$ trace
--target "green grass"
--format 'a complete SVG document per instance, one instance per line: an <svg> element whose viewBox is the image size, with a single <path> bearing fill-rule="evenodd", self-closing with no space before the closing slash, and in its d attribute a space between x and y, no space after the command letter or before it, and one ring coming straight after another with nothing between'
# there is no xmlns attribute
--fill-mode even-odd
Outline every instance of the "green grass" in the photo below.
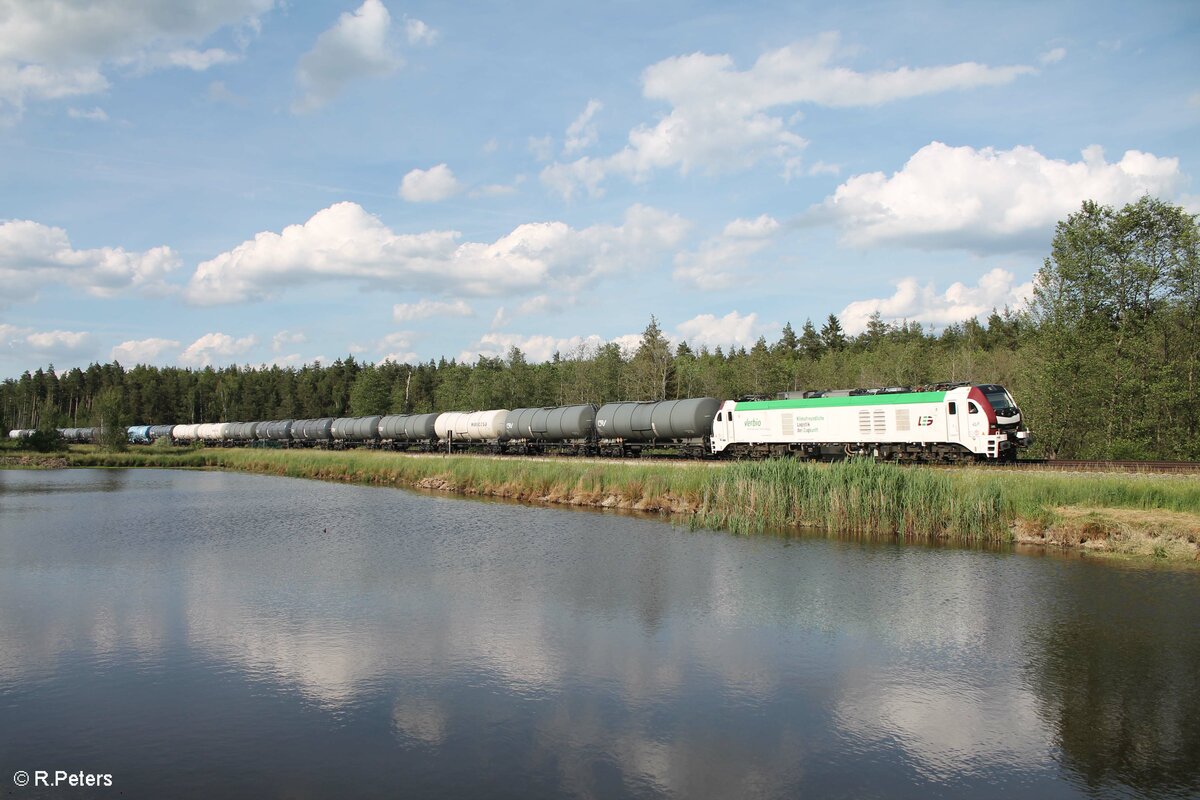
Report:
<svg viewBox="0 0 1200 800"><path fill-rule="evenodd" d="M738 534L810 526L836 532L969 542L1041 541L1078 546L1101 535L1116 541L1140 534L1138 548L1161 558L1163 536L1171 539L1170 557L1183 560L1196 553L1200 522L1200 477L1137 474L1073 475L1043 472L978 469L932 469L855 461L819 465L789 460L711 464L696 462L601 462L582 459L528 459L430 455L418 456L367 450L331 451L303 449L136 448L121 453L103 452L94 447L73 447L68 457L74 466L214 468L381 485L413 487L541 502L634 509L682 515L691 526L724 529Z"/></svg>

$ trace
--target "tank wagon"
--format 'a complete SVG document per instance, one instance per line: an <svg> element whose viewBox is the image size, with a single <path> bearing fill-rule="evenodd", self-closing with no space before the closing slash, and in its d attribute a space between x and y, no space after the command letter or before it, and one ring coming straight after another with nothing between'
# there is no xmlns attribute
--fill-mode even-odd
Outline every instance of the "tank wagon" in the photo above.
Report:
<svg viewBox="0 0 1200 800"><path fill-rule="evenodd" d="M517 408L506 413L501 441L504 451L522 454L555 453L595 454L597 442L595 424L597 407L591 404L557 407Z"/></svg>
<svg viewBox="0 0 1200 800"><path fill-rule="evenodd" d="M151 440L150 435L150 430L151 426L146 425L140 426L129 426L127 429L127 438L129 443L138 444L149 444Z"/></svg>
<svg viewBox="0 0 1200 800"><path fill-rule="evenodd" d="M682 454L700 456L711 453L709 439L715 417L721 404L717 398L706 397L670 401L609 403L600 407L596 414L595 425L597 433L599 452L605 455L638 456L644 448L672 446Z"/></svg>
<svg viewBox="0 0 1200 800"><path fill-rule="evenodd" d="M379 438L379 425L382 415L363 417L345 417L335 419L330 429L330 435L336 447L343 447L356 446L366 443L376 443Z"/></svg>
<svg viewBox="0 0 1200 800"><path fill-rule="evenodd" d="M302 446L314 446L326 444L332 440L331 430L334 422L334 418L318 418L297 420L291 425L291 436L293 442Z"/></svg>
<svg viewBox="0 0 1200 800"><path fill-rule="evenodd" d="M19 440L31 436L36 432L32 429L14 429L9 431L8 436L9 439Z"/></svg>
<svg viewBox="0 0 1200 800"><path fill-rule="evenodd" d="M270 421L259 423L256 429L256 435L259 440L270 442L279 442L290 443L292 437L291 432L295 420L284 420Z"/></svg>
<svg viewBox="0 0 1200 800"><path fill-rule="evenodd" d="M148 432L149 439L153 442L161 438L172 438L172 433L175 426L171 425L150 425Z"/></svg>
<svg viewBox="0 0 1200 800"><path fill-rule="evenodd" d="M500 441L504 433L504 425L509 411L501 409L472 412L447 412L440 415L435 419L434 430L440 446L444 446L448 449L466 449L470 444L489 443L498 453L500 449Z"/></svg>
<svg viewBox="0 0 1200 800"><path fill-rule="evenodd" d="M714 454L739 456L796 455L814 459L857 455L905 461L933 461L1014 460L1017 448L1029 444L1032 437L1022 428L1020 411L1002 386L962 384L910 389L904 386L885 390L839 390L773 400L725 401L713 422L712 449Z"/></svg>
<svg viewBox="0 0 1200 800"><path fill-rule="evenodd" d="M379 441L392 449L407 449L414 447L430 449L437 443L436 420L441 415L434 413L412 414L389 415L381 417L378 426Z"/></svg>

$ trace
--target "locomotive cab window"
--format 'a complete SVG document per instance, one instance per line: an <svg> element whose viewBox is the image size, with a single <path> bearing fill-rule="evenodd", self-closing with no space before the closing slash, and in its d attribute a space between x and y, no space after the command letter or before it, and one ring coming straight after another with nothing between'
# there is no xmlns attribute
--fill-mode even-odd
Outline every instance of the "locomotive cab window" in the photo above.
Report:
<svg viewBox="0 0 1200 800"><path fill-rule="evenodd" d="M721 422L719 421L723 421L723 412L719 412L716 417L716 421Z"/></svg>
<svg viewBox="0 0 1200 800"><path fill-rule="evenodd" d="M977 405L973 402L968 402L968 414L975 414L979 413L979 409Z"/></svg>
<svg viewBox="0 0 1200 800"><path fill-rule="evenodd" d="M950 402L948 405L948 413L951 415L956 415L957 411L956 410L956 402Z"/></svg>

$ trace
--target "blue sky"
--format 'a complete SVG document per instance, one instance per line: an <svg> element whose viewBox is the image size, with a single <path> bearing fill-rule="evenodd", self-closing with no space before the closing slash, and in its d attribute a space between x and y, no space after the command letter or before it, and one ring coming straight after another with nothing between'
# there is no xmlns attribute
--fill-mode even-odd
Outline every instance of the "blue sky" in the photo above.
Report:
<svg viewBox="0 0 1200 800"><path fill-rule="evenodd" d="M503 355L514 344L536 360L613 340L631 345L654 313L671 338L709 346L745 345L834 312L855 332L872 312L938 327L1024 300L1058 221L1088 198L1119 206L1149 192L1199 212L1200 7L1193 3L838 4L562 3L281 3L274 0L0 2L0 378L53 362L58 369L100 361L186 365L326 362L349 353L367 361Z"/></svg>

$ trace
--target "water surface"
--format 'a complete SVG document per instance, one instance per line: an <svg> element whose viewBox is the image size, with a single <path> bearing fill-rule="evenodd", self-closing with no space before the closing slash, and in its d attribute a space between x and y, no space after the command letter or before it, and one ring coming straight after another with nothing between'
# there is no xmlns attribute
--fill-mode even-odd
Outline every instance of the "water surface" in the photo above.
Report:
<svg viewBox="0 0 1200 800"><path fill-rule="evenodd" d="M65 796L10 783L16 769L111 773L113 789L69 790L69 796L272 797L1190 797L1200 793L1200 575L1049 557L820 538L750 537L688 531L651 519L434 497L401 491L228 473L145 470L0 471L0 786L14 797Z"/></svg>

